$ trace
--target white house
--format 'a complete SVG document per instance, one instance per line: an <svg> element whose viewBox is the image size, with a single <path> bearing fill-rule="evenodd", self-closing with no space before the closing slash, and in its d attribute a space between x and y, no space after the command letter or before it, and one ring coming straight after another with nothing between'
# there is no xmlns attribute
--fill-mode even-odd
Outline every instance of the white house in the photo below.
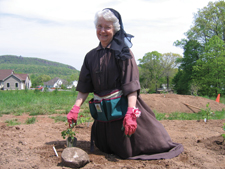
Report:
<svg viewBox="0 0 225 169"><path fill-rule="evenodd" d="M57 77L55 78L54 78L47 82L44 82L44 87L51 88L61 88L61 85L63 85L67 86L68 82L65 80L61 79Z"/></svg>
<svg viewBox="0 0 225 169"><path fill-rule="evenodd" d="M75 80L75 82L74 80L70 86L69 84L67 88L70 89L74 86L75 88L77 85L78 81Z"/></svg>

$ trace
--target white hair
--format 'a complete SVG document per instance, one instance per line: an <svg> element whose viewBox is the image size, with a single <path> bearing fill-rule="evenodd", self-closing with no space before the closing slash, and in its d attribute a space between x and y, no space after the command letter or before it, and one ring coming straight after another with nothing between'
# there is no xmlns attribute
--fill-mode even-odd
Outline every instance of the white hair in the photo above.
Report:
<svg viewBox="0 0 225 169"><path fill-rule="evenodd" d="M113 25L115 33L120 30L120 28L119 19L113 14L114 13L109 10L110 9L105 9L101 11L98 11L95 16L95 20L94 21L96 29L97 27L98 19L102 17L106 20L108 21L112 21L113 23Z"/></svg>

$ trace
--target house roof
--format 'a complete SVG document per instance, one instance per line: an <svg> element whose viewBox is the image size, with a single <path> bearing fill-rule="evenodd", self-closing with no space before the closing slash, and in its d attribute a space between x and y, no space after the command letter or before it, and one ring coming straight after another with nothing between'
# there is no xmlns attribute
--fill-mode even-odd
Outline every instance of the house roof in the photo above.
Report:
<svg viewBox="0 0 225 169"><path fill-rule="evenodd" d="M0 80L3 80L9 76L14 73L13 69L0 69Z"/></svg>
<svg viewBox="0 0 225 169"><path fill-rule="evenodd" d="M64 83L62 84L66 84L69 83L65 80L61 79L57 77L54 78L47 82L44 82L44 86L45 85L53 86L58 80L60 80Z"/></svg>
<svg viewBox="0 0 225 169"><path fill-rule="evenodd" d="M63 79L61 79L63 83L63 85L68 85L68 81Z"/></svg>
<svg viewBox="0 0 225 169"><path fill-rule="evenodd" d="M11 75L13 75L19 79L19 80L24 81L25 81L28 75L29 74L14 74L14 73L13 69L0 69L0 80L2 80L2 81L9 77Z"/></svg>
<svg viewBox="0 0 225 169"><path fill-rule="evenodd" d="M54 85L58 80L59 79L61 78L56 77L47 82L44 82L44 85Z"/></svg>
<svg viewBox="0 0 225 169"><path fill-rule="evenodd" d="M25 81L28 75L29 74L14 74L15 76L19 78L19 79L23 81L24 80Z"/></svg>

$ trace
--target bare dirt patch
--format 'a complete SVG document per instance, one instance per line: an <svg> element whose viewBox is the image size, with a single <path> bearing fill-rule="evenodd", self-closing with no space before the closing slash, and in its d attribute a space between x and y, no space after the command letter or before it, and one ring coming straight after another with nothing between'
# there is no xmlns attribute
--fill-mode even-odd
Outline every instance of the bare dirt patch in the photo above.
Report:
<svg viewBox="0 0 225 169"><path fill-rule="evenodd" d="M221 134L224 133L222 127L225 120L209 120L206 124L202 119L201 121L191 120L180 121L176 120L163 120L161 122L168 132L174 142L182 143L184 147L184 152L177 157L166 160L154 160L150 161L136 160L122 160L112 154L107 154L103 153L96 148L92 154L90 151L90 136L91 124L83 124L76 126L77 146L87 152L90 158L91 162L84 166L85 169L102 169L119 168L123 169L146 168L197 168L211 168L218 169L225 168L225 146L222 142L222 138ZM42 169L67 169L61 162L61 154L66 144L65 140L61 137L61 133L67 126L62 122L55 123L48 115L41 115L37 117L37 121L35 124L25 125L24 122L30 116L26 115L19 116L7 115L3 115L0 119L0 169L10 168L11 169L27 168ZM211 100L198 97L167 94L164 98L163 94L146 94L141 96L152 109L162 113L181 112L194 113L200 110L196 109L191 110L182 102L205 109L206 105L209 101L212 110L222 110L225 106L225 105ZM16 118L23 124L14 126L6 126L5 120L15 119ZM56 156L53 150L53 144L57 150L59 157Z"/></svg>
<svg viewBox="0 0 225 169"><path fill-rule="evenodd" d="M216 111L216 110L220 111L223 109L225 109L225 105L223 104L221 104L215 101L200 97L197 96L197 97L189 95L166 94L142 94L141 96L142 98L152 110L156 110L159 113L166 113L179 112L190 113L197 112L201 111L198 109L206 109L206 104L209 103L209 107L210 107L212 111ZM189 106L186 105L188 104Z"/></svg>

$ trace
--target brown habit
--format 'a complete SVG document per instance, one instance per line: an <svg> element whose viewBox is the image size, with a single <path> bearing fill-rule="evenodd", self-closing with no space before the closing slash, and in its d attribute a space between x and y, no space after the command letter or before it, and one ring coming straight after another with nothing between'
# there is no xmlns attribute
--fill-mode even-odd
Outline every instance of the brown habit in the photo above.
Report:
<svg viewBox="0 0 225 169"><path fill-rule="evenodd" d="M100 96L106 95L116 90L122 90L125 96L135 91L138 92L136 107L141 111L141 116L137 120L137 130L130 138L125 136L123 131L121 130L123 119L118 120L111 122L100 122L95 120L92 127L92 133L95 144L100 150L106 153L113 153L124 159L140 159L144 160L159 159L167 159L172 158L180 154L183 150L183 145L173 142L163 126L160 122L156 120L155 115L152 111L141 98L139 94L140 88L138 68L133 55L131 59L121 60L117 60L114 56L114 51L109 48L103 49L100 44L98 47L90 51L85 57L83 65L81 69L80 75L77 87L77 91L85 93L93 92Z"/></svg>

